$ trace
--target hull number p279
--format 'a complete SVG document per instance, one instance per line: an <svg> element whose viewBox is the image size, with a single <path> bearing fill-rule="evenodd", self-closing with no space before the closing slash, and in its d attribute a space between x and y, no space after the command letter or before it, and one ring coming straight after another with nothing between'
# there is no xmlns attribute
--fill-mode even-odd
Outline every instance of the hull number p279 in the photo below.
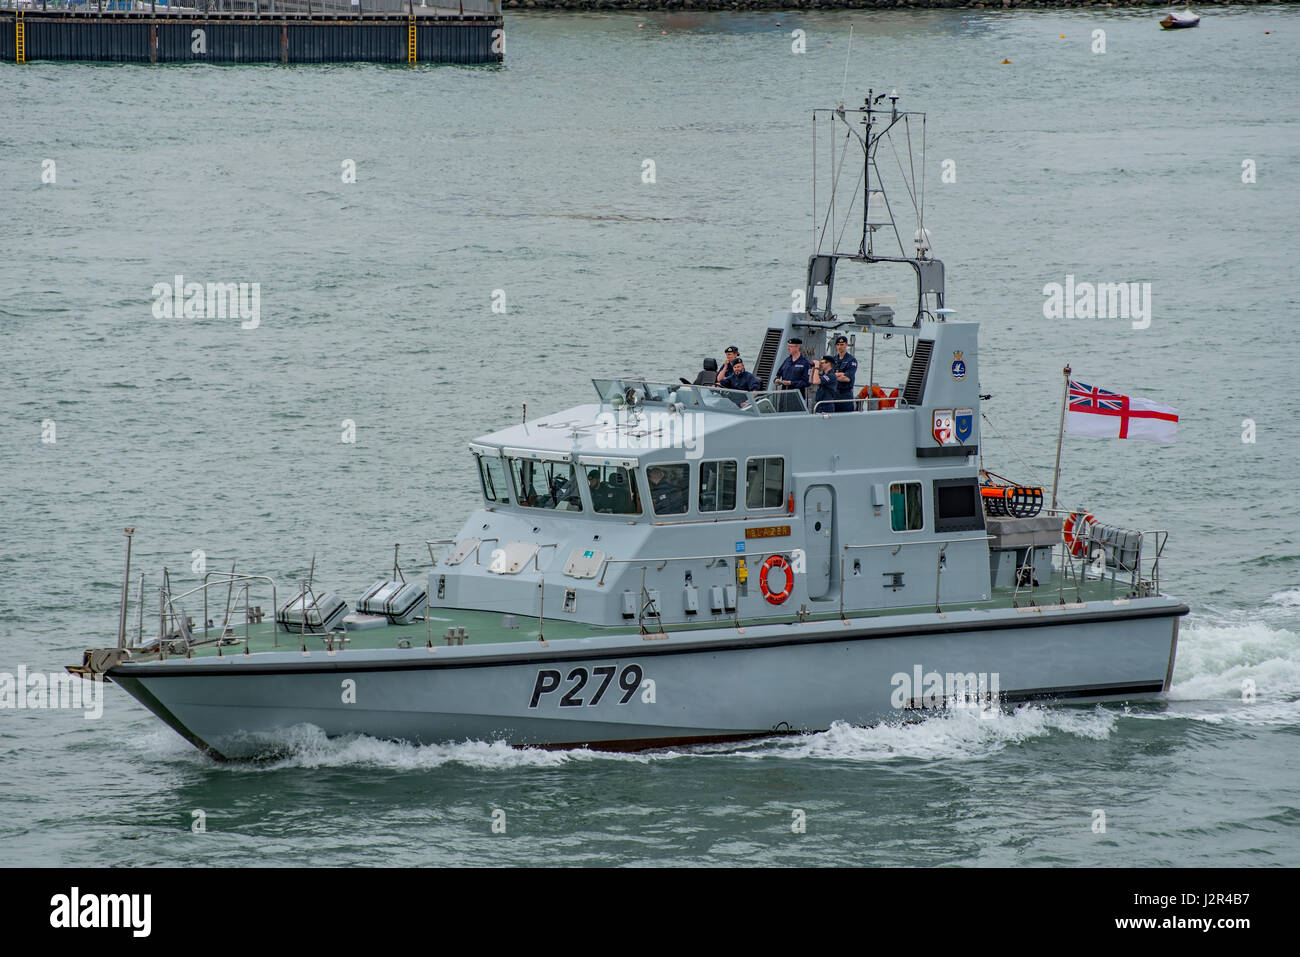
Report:
<svg viewBox="0 0 1300 957"><path fill-rule="evenodd" d="M644 677L643 670L639 664L629 664L620 671L614 666L599 666L589 670L584 667L575 667L564 679L560 670L542 669L538 671L529 706L535 709L543 696L559 691L563 679L571 683L559 701L559 707L599 706L616 673L621 694L618 704L627 704L639 688ZM586 689L589 681L593 683L590 697L585 699L581 695Z"/></svg>

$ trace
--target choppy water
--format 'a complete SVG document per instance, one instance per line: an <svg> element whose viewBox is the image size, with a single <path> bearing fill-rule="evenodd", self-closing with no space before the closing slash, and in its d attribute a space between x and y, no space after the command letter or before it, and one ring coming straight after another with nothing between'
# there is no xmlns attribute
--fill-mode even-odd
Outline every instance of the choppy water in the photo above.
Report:
<svg viewBox="0 0 1300 957"><path fill-rule="evenodd" d="M393 544L449 535L478 500L464 443L519 416L587 400L590 376L630 369L675 378L732 339L753 351L768 313L785 305L808 255L808 109L839 100L850 22L855 30L848 92L898 87L906 105L930 110L927 223L949 268L949 305L982 322L982 376L993 426L1014 443L985 436L990 468L1049 482L1062 364L1088 382L1172 403L1183 413L1177 446L1067 439L1063 490L1107 520L1171 530L1166 587L1189 603L1170 701L1138 708L1024 709L990 722L962 715L757 744L635 756L517 751L481 742L422 748L363 739L325 742L303 729L290 758L262 767L213 765L114 688L99 722L66 712L0 711L0 864L733 863L1274 865L1300 862L1300 515L1293 318L1300 296L1295 218L1300 145L1296 100L1300 10L1225 10L1206 15L1199 30L1162 34L1151 11L510 17L506 68L6 66L0 165L8 253L0 261L0 670L55 670L115 633L124 524L138 527L135 567L192 580L190 553L292 579L317 555L317 578L350 595L386 570ZM1042 287L1069 274L1092 281L1152 281L1153 323L1044 319ZM154 319L151 288L179 273L192 281L261 283L261 322ZM793 28L807 30L807 54L789 52ZM492 290L506 290L508 314L490 312ZM356 445L339 442L342 419L356 422ZM207 812L207 834L191 834L191 811ZM656 160L657 183L641 183L642 159ZM956 161L957 183L941 183L941 160ZM1258 182L1241 183L1242 160L1255 160ZM1092 30L1106 30L1107 52L1091 53ZM1257 421L1257 442L1242 443L1243 418ZM492 810L506 811L506 834L491 833ZM44 159L55 160L57 183L40 183ZM807 833L791 833L794 809L806 813ZM54 420L57 442L41 443L43 420Z"/></svg>

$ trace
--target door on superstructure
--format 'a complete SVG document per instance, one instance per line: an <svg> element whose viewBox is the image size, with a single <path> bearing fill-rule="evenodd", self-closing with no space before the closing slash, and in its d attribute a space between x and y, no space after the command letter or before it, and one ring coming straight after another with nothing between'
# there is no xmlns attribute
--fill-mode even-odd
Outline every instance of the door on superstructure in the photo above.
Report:
<svg viewBox="0 0 1300 957"><path fill-rule="evenodd" d="M806 583L809 597L813 599L826 598L831 589L832 573L832 534L834 522L834 499L831 487L824 485L816 485L806 490L804 501L806 567Z"/></svg>

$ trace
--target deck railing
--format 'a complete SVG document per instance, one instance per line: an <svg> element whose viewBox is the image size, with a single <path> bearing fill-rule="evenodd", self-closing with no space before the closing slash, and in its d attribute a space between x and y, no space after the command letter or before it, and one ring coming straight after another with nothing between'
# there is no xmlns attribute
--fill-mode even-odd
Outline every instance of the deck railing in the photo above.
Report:
<svg viewBox="0 0 1300 957"><path fill-rule="evenodd" d="M725 387L662 382L630 377L592 380L602 404L609 404L617 411L621 409L637 410L662 406L667 409L678 403L684 408L700 408L744 414L760 414L805 412L824 413L832 411L827 407L851 403L854 411L883 411L913 407L901 395L835 399L816 402L810 410L804 389L784 389L749 391L731 389Z"/></svg>

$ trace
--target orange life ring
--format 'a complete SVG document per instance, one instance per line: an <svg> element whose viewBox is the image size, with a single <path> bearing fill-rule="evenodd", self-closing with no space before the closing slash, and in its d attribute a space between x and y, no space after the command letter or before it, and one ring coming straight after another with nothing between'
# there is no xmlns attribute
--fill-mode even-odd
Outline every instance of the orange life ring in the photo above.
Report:
<svg viewBox="0 0 1300 957"><path fill-rule="evenodd" d="M874 409L895 408L898 393L898 389L894 389L887 393L882 387L873 384L862 388L857 395L858 399L870 399L875 400ZM865 408L869 409L873 407L871 402L867 402Z"/></svg>
<svg viewBox="0 0 1300 957"><path fill-rule="evenodd" d="M780 605L790 596L794 582L794 575L789 562L781 554L773 554L762 564L759 575L759 583L763 598L773 605ZM768 586L768 574L772 568L780 568L784 574L786 579L784 589L779 592L773 592Z"/></svg>
<svg viewBox="0 0 1300 957"><path fill-rule="evenodd" d="M1079 556L1085 553L1087 546L1088 533L1095 520L1093 514L1075 510L1067 519L1064 525L1063 534L1064 540L1072 555Z"/></svg>

